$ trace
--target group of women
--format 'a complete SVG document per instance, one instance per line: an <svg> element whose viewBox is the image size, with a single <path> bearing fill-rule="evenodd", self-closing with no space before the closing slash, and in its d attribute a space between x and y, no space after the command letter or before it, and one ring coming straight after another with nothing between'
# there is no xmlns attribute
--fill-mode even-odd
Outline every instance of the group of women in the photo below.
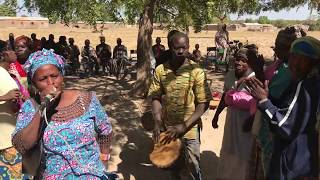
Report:
<svg viewBox="0 0 320 180"><path fill-rule="evenodd" d="M277 36L274 49L277 59L273 64L264 68L264 64L256 46L249 46L237 51L235 58L235 70L230 72L226 77L223 96L212 122L212 127L217 128L219 116L224 108L228 106L222 146L218 168L218 179L236 179L240 180L257 179L283 180L300 179L317 179L319 175L319 168L318 127L317 123L320 119L320 76L319 72L320 56L320 41L307 35L304 31L296 27L287 27L279 32Z"/></svg>
<svg viewBox="0 0 320 180"><path fill-rule="evenodd" d="M4 42L0 43L0 73L1 79L0 96L0 177L5 180L14 179L107 179L111 176L106 172L106 166L110 156L110 149L112 132L112 128L105 111L94 92L90 92L75 90L66 90L63 85L64 75L64 62L63 57L56 55L53 51L44 49L41 51L31 53L31 41L27 36L22 36L15 39L15 51L9 50Z"/></svg>

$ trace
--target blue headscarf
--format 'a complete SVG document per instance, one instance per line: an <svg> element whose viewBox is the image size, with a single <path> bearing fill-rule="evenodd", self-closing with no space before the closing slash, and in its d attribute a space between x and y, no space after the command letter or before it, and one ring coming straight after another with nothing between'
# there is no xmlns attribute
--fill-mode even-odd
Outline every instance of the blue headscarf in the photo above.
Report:
<svg viewBox="0 0 320 180"><path fill-rule="evenodd" d="M303 55L312 59L309 60L314 60L319 61L320 59L320 41L317 39L310 36L306 36L298 39L293 42L291 48L291 53L302 55Z"/></svg>
<svg viewBox="0 0 320 180"><path fill-rule="evenodd" d="M24 65L24 69L28 75L28 79L31 80L33 77L36 71L36 70L45 65L51 64L56 66L62 75L64 75L65 72L64 67L64 58L54 53L53 52L52 50L42 49L42 51L38 51L31 54L28 59L25 63Z"/></svg>

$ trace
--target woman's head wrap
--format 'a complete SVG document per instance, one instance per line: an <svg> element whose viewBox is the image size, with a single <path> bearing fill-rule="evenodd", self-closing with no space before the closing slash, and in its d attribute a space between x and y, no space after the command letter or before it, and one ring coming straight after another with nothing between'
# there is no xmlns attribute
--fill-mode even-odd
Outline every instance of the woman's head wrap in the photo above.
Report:
<svg viewBox="0 0 320 180"><path fill-rule="evenodd" d="M28 78L32 79L37 69L45 65L51 64L56 66L62 75L64 75L65 70L64 69L64 61L63 57L56 54L51 51L52 50L43 49L42 51L38 51L34 53L31 54L28 59L25 63L24 65L24 69L28 75Z"/></svg>
<svg viewBox="0 0 320 180"><path fill-rule="evenodd" d="M311 59L311 60L315 60L319 61L320 59L320 42L318 39L308 36L297 39L297 40L292 43L292 44L290 52L296 54L305 56Z"/></svg>
<svg viewBox="0 0 320 180"><path fill-rule="evenodd" d="M238 50L235 57L238 59L243 59L241 58L248 60L247 54L248 50L247 48L242 48Z"/></svg>
<svg viewBox="0 0 320 180"><path fill-rule="evenodd" d="M236 54L236 59L245 59L247 64L249 65L252 70L256 73L256 77L261 81L265 80L264 79L263 70L264 65L264 61L263 56L259 55L258 52L258 47L254 44L250 45L245 48L241 48Z"/></svg>

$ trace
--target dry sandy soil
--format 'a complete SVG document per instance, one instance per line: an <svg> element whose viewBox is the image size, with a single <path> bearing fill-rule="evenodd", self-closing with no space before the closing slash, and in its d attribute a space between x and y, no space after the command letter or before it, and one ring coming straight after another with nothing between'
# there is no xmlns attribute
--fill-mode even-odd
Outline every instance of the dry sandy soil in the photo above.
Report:
<svg viewBox="0 0 320 180"><path fill-rule="evenodd" d="M141 125L140 120L141 113L144 109L142 100L128 97L126 94L131 88L134 81L128 79L117 80L110 77L101 77L97 78L81 79L74 77L68 77L65 83L68 88L82 89L96 91L111 120L114 131L113 145L112 155L109 166L109 170L117 172L122 179L151 180L151 179L162 180L167 179L166 172L152 166L148 158L148 156L152 148L152 144L151 133L144 131ZM211 120L214 114L214 110L208 110L203 117L204 126L201 137L201 162L203 177L206 180L211 180L215 179L221 145L222 141L225 113L221 114L219 124L219 129L215 130L211 128ZM57 40L59 35L65 35L68 37L74 37L77 45L82 46L85 39L90 39L93 45L97 45L100 33L93 33L89 30L85 29L67 28L33 29L1 29L0 34L0 39L7 39L8 33L13 32L16 36L21 35L29 35L33 32L37 33L38 37L47 36L51 33L55 35ZM266 57L271 57L273 52L270 48L274 43L276 32L260 33L262 32L230 32L231 39L257 44L261 53ZM121 29L110 29L103 32L107 39L107 43L114 47L117 37L122 38L124 44L130 49L136 49L137 28L123 28ZM197 34L190 33L190 40L192 48L195 43L199 43L203 54L206 54L206 47L210 46L214 46L214 36L215 32L210 31ZM212 79L211 89L221 91L223 86L224 75L212 73L208 72L208 79ZM166 38L167 32L163 31L155 30L153 34L154 39L158 36L163 38L163 44L167 45ZM309 34L318 38L320 37L320 32L313 32Z"/></svg>
<svg viewBox="0 0 320 180"><path fill-rule="evenodd" d="M113 136L111 159L107 170L116 172L120 177L120 179L129 180L149 180L153 179L160 180L164 180L168 179L168 172L159 169L153 166L149 159L149 155L152 150L153 143L151 133L144 130L140 122L140 118L144 110L148 105L145 100L131 98L126 95L131 88L134 82L129 78L118 80L112 77L104 77L81 79L74 77L66 77L65 84L67 88L96 91L101 103L105 108L108 114L110 120L113 126L114 138ZM211 180L215 179L221 145L222 141L225 113L224 111L220 116L219 128L215 130L211 127L211 120L214 114L214 110L208 110L203 116L203 130L201 136L201 167L204 180ZM223 81L224 75L220 74L208 73L208 77L212 82L211 89L221 91L223 86Z"/></svg>
<svg viewBox="0 0 320 180"><path fill-rule="evenodd" d="M77 45L82 46L84 45L84 40L89 38L94 47L99 43L99 39L100 33L92 33L92 31L88 29L74 28L64 27L66 28L57 28L53 27L48 29L17 29L13 28L1 29L0 34L0 39L7 39L10 32L14 33L16 37L19 35L25 35L30 36L34 32L36 33L38 38L45 37L47 38L50 33L55 34L55 39L57 42L60 35L64 35L68 37L73 37ZM270 58L273 54L271 47L274 43L277 32L234 32L230 31L230 40L239 40L243 42L255 43L259 48L260 52L266 57ZM134 27L129 27L125 28L113 28L102 31L104 36L105 34L107 43L114 47L116 44L116 38L120 37L122 40L124 45L129 49L127 50L136 49L137 39L137 35L138 29ZM196 43L200 44L200 49L202 52L202 54L206 54L206 47L214 46L214 39L215 31L205 31L196 34L191 32L189 35L190 39L190 50L193 50ZM159 30L154 30L153 35L154 43L156 37L162 37L162 42L167 48L167 42L166 38L167 32ZM320 38L320 32L309 32L308 34L315 37Z"/></svg>

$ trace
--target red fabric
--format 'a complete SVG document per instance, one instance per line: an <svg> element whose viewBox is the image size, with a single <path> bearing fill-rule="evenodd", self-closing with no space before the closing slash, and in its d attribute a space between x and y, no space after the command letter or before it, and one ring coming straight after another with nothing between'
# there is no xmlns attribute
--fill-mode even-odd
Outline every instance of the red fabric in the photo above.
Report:
<svg viewBox="0 0 320 180"><path fill-rule="evenodd" d="M15 75L11 74L10 74L13 79L14 79L17 84L19 88L20 93L22 94L24 98L30 98L30 96L28 90L21 84L19 80ZM19 97L17 102L19 107L19 109L20 109L24 101Z"/></svg>
<svg viewBox="0 0 320 180"><path fill-rule="evenodd" d="M21 64L17 61L15 63L11 63L10 65L10 69L16 71L17 71L21 78L22 77L27 77L27 74L24 70Z"/></svg>

